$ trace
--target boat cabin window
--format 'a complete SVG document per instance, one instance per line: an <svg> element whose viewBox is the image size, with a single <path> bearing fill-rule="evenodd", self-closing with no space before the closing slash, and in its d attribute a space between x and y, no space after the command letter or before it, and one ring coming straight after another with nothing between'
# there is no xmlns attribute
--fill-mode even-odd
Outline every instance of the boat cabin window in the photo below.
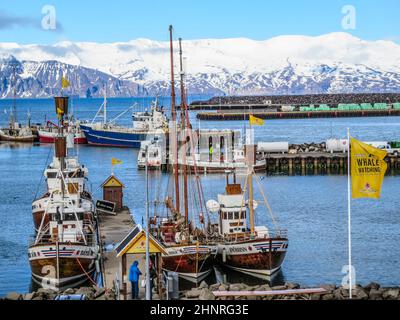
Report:
<svg viewBox="0 0 400 320"><path fill-rule="evenodd" d="M48 172L47 174L47 178L56 178L57 176L57 172Z"/></svg>
<svg viewBox="0 0 400 320"><path fill-rule="evenodd" d="M233 219L233 212L228 212L228 219L231 220Z"/></svg>
<svg viewBox="0 0 400 320"><path fill-rule="evenodd" d="M234 218L235 220L239 220L239 212L234 212Z"/></svg>
<svg viewBox="0 0 400 320"><path fill-rule="evenodd" d="M241 214L241 219L246 219L246 211L242 211Z"/></svg>

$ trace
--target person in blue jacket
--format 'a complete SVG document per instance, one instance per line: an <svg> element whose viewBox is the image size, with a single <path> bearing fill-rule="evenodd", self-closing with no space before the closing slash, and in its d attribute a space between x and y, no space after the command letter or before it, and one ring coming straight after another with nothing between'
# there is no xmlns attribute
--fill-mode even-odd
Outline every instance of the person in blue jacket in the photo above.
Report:
<svg viewBox="0 0 400 320"><path fill-rule="evenodd" d="M138 267L138 261L134 261L130 268L129 277L129 281L131 282L132 290L132 299L139 299L139 279L141 274L142 274Z"/></svg>

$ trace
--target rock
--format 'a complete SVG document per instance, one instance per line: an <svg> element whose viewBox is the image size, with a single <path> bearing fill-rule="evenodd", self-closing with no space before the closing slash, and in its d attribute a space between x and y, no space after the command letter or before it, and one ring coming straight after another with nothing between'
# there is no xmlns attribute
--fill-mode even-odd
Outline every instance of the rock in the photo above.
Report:
<svg viewBox="0 0 400 320"><path fill-rule="evenodd" d="M185 297L188 298L198 298L201 294L203 289L193 289L189 291L186 291L185 293Z"/></svg>
<svg viewBox="0 0 400 320"><path fill-rule="evenodd" d="M33 300L33 298L34 298L36 294L34 292L32 293L28 293L23 296L23 300Z"/></svg>
<svg viewBox="0 0 400 320"><path fill-rule="evenodd" d="M208 284L204 281L202 281L199 287L200 289L207 288L208 288Z"/></svg>
<svg viewBox="0 0 400 320"><path fill-rule="evenodd" d="M334 300L335 298L334 294L330 293L328 294L326 294L322 295L322 300Z"/></svg>
<svg viewBox="0 0 400 320"><path fill-rule="evenodd" d="M383 290L381 289L371 289L369 293L369 299L374 300L382 300Z"/></svg>
<svg viewBox="0 0 400 320"><path fill-rule="evenodd" d="M380 285L379 284L374 282L369 282L371 283L367 284L364 288L369 291L372 289L378 290L380 287Z"/></svg>
<svg viewBox="0 0 400 320"><path fill-rule="evenodd" d="M399 289L393 288L384 289L384 290L382 295L383 299L390 300L394 300L398 298L400 291Z"/></svg>
<svg viewBox="0 0 400 320"><path fill-rule="evenodd" d="M217 284L210 285L209 288L211 291L217 291L221 285L222 284L217 283Z"/></svg>
<svg viewBox="0 0 400 320"><path fill-rule="evenodd" d="M242 291L244 287L244 285L239 283L240 284L230 284L229 287L229 291Z"/></svg>
<svg viewBox="0 0 400 320"><path fill-rule="evenodd" d="M67 289L62 293L65 295L70 295L75 293L75 290L73 288L69 288Z"/></svg>
<svg viewBox="0 0 400 320"><path fill-rule="evenodd" d="M218 289L218 291L229 291L230 287L230 286L225 284L221 284Z"/></svg>
<svg viewBox="0 0 400 320"><path fill-rule="evenodd" d="M299 289L300 287L300 285L296 283L292 283L286 282L285 285L286 288L289 289Z"/></svg>
<svg viewBox="0 0 400 320"><path fill-rule="evenodd" d="M256 291L270 291L272 290L270 286L266 284L264 285L259 286L254 289Z"/></svg>
<svg viewBox="0 0 400 320"><path fill-rule="evenodd" d="M16 292L11 292L7 294L5 298L7 300L22 300L22 295Z"/></svg>
<svg viewBox="0 0 400 320"><path fill-rule="evenodd" d="M202 289L201 288L201 293L199 297L199 300L215 300L215 297L209 289L204 289L206 288Z"/></svg>
<svg viewBox="0 0 400 320"><path fill-rule="evenodd" d="M321 294L311 294L310 297L311 300L321 300Z"/></svg>
<svg viewBox="0 0 400 320"><path fill-rule="evenodd" d="M288 288L284 285L280 285L282 286L274 286L273 285L272 290L285 290Z"/></svg>
<svg viewBox="0 0 400 320"><path fill-rule="evenodd" d="M354 299L361 300L367 300L368 298L368 294L366 290L364 288L360 287L357 287L353 290L352 294Z"/></svg>
<svg viewBox="0 0 400 320"><path fill-rule="evenodd" d="M43 288L39 288L37 291L38 294L42 294L46 295L51 294L55 294L56 292L51 289Z"/></svg>
<svg viewBox="0 0 400 320"><path fill-rule="evenodd" d="M329 293L333 293L336 289L336 286L334 285L325 284L320 286L320 287L324 289Z"/></svg>

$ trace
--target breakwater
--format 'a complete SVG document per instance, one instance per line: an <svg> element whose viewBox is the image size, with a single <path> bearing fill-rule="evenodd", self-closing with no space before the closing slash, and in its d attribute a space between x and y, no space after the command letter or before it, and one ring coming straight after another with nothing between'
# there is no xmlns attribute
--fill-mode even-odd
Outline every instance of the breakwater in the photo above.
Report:
<svg viewBox="0 0 400 320"><path fill-rule="evenodd" d="M267 284L263 284L254 286L249 286L243 283L225 284L218 283L210 285L203 281L199 286L185 291L181 291L179 295L179 300L345 300L349 299L349 289L332 284L319 285L319 290L313 290L315 288L303 287L296 283L286 283L282 285L272 287ZM116 300L117 296L113 290L109 290L92 286L94 287L83 287L75 289L67 289L62 292L57 292L47 289L42 288L37 291L23 294L15 292L11 292L1 299L6 300L44 300L67 299L72 296L76 299L83 300ZM357 285L353 288L352 295L352 300L400 300L400 287L384 287L377 283L372 282L364 286ZM154 294L153 299L158 301L158 296ZM316 291L313 293L304 293L308 291ZM242 291L244 295L240 295Z"/></svg>
<svg viewBox="0 0 400 320"><path fill-rule="evenodd" d="M204 281L199 287L182 293L182 299L187 300L345 300L349 299L349 289L331 284L320 285L320 293L303 293L293 294L297 291L300 292L310 290L311 292L313 288L305 288L296 283L286 283L283 285L271 287L267 284L255 286L248 286L242 283L234 284L215 284L208 286ZM400 287L383 287L377 283L372 282L364 286L358 285L353 288L352 295L352 299L357 300L396 300L400 299ZM217 297L221 291L225 297ZM241 291L247 294L240 295ZM273 294L274 290L278 294ZM233 293L229 297L229 292ZM287 294L283 293L287 290Z"/></svg>
<svg viewBox="0 0 400 320"><path fill-rule="evenodd" d="M318 111L293 111L289 112L271 111L259 111L251 112L251 114L259 118L267 120L278 119L295 119L318 118L332 118L355 117L377 117L396 116L400 116L400 110L396 109L388 109L382 110L376 109L378 110L340 110ZM199 112L196 117L200 120L209 121L241 121L249 119L250 112Z"/></svg>
<svg viewBox="0 0 400 320"><path fill-rule="evenodd" d="M264 109L267 104L280 106L285 105L301 106L302 105L314 105L328 104L332 106L337 106L340 104L361 104L366 102L371 103L388 103L390 104L400 102L400 93L358 93L356 94L315 94L293 95L270 95L248 96L232 96L214 97L205 101L193 101L190 106L191 109L196 110L226 110L231 108L228 106L238 106L242 109L247 109L249 105L256 106L264 106Z"/></svg>

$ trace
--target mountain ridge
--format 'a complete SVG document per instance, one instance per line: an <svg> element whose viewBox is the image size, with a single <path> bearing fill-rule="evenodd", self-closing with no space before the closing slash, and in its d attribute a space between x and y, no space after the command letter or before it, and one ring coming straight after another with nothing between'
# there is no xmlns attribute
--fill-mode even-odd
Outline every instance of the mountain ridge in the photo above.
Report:
<svg viewBox="0 0 400 320"><path fill-rule="evenodd" d="M400 45L387 40L365 41L347 33L338 32L319 36L280 36L260 41L243 38L189 40L183 41L185 64L187 88L190 94L233 95L332 93L383 92L399 92L400 84ZM107 95L118 97L136 95L168 95L170 87L169 43L165 41L156 41L142 38L124 42L106 43L62 41L53 45L20 45L16 43L0 43L0 98L10 97L10 62L19 64L17 91L18 97L47 97L57 93L61 74L71 78L72 92L77 95L97 97L103 95L101 88L107 87ZM178 76L178 55L176 42L174 43L176 56L174 68Z"/></svg>

